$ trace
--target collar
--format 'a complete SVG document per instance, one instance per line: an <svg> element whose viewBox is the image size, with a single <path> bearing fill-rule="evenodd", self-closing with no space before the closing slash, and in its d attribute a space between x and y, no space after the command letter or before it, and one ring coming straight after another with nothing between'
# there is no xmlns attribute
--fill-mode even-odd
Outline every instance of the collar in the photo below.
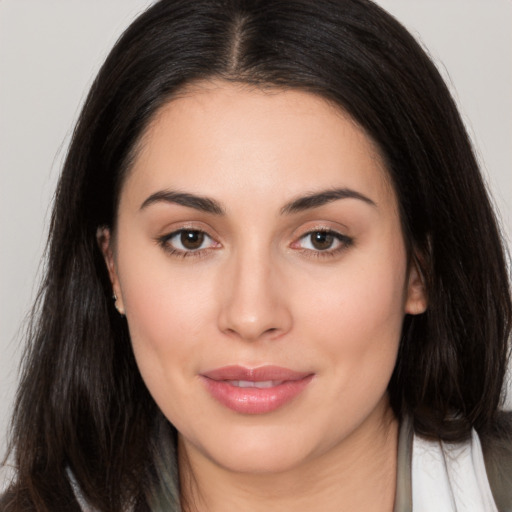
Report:
<svg viewBox="0 0 512 512"><path fill-rule="evenodd" d="M400 426L398 444L397 472L396 479L395 504L392 512L412 512L412 453L414 434L413 435L412 423L409 417L405 417L402 421Z"/></svg>

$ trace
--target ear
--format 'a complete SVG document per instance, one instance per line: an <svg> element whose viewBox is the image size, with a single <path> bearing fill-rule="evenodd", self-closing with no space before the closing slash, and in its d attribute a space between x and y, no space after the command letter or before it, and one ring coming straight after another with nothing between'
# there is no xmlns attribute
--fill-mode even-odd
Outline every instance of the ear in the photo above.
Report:
<svg viewBox="0 0 512 512"><path fill-rule="evenodd" d="M405 313L413 315L417 315L425 312L428 304L425 280L416 257L413 257L410 265L407 286L407 292L405 306Z"/></svg>
<svg viewBox="0 0 512 512"><path fill-rule="evenodd" d="M112 237L110 227L102 226L97 229L96 237L98 245L101 251L106 264L113 292L113 298L115 302L115 306L117 310L121 315L125 315L124 303L117 273L114 255Z"/></svg>

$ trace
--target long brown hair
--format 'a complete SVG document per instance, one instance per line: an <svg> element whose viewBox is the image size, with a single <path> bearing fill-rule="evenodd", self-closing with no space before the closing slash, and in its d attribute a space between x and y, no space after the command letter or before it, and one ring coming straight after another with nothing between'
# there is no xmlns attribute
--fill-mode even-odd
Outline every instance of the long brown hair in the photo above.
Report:
<svg viewBox="0 0 512 512"><path fill-rule="evenodd" d="M411 415L417 433L449 440L463 440L474 427L482 436L494 435L507 361L512 312L508 271L496 220L463 123L439 73L415 40L397 21L368 0L161 0L139 17L126 31L111 52L92 87L76 127L58 187L51 222L46 276L34 310L13 421L11 448L17 471L5 510L69 511L77 508L70 481L70 470L87 501L101 511L119 511L133 503L138 510L153 510L162 484L162 441L165 437L167 452L172 458L173 428L166 422L142 381L133 356L126 322L114 310L109 279L96 240L97 227L114 225L120 188L141 135L157 110L189 82L214 77L232 81L310 91L338 104L364 128L380 148L397 195L405 238L424 275L428 288L429 308L422 316L405 318L399 357L388 390L396 416Z"/></svg>

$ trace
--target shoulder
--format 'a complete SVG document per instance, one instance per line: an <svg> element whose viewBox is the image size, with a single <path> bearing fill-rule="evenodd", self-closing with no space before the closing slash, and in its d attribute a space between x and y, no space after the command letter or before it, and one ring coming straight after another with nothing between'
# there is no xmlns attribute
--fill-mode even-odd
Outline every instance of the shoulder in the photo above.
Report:
<svg viewBox="0 0 512 512"><path fill-rule="evenodd" d="M498 510L501 512L512 512L512 411L501 413L495 428L491 435L482 436L482 449L488 478Z"/></svg>
<svg viewBox="0 0 512 512"><path fill-rule="evenodd" d="M36 511L36 508L30 505L26 499L11 490L7 490L6 492L0 495L0 512L14 512L18 510L26 510L27 512Z"/></svg>
<svg viewBox="0 0 512 512"><path fill-rule="evenodd" d="M446 504L453 502L460 504L459 510L473 510L475 502L481 504L480 510L495 510L499 512L512 512L512 413L500 413L491 431L478 434L473 430L469 440L458 442L449 442L417 435L408 436L407 446L408 456L401 459L410 465L410 470L405 472L411 482L410 487L409 508L395 508L395 510L414 510L413 502L424 507L429 504L429 510L440 510L439 503Z"/></svg>
<svg viewBox="0 0 512 512"><path fill-rule="evenodd" d="M57 498L44 500L42 499L36 504L26 489L20 489L15 487L11 487L4 494L0 495L0 512L38 512L42 511L61 512L81 512L81 508L75 499L71 499L66 494ZM49 502L53 505L48 505Z"/></svg>
<svg viewBox="0 0 512 512"><path fill-rule="evenodd" d="M4 493L0 495L0 512L15 512L17 507L15 506L16 498L15 494L9 490ZM35 508L27 508L26 511L34 510L35 512Z"/></svg>

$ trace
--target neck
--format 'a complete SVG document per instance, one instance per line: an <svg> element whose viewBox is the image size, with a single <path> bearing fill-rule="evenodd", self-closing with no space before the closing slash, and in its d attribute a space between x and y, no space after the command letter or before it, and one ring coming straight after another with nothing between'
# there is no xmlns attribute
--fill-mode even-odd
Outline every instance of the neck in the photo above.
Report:
<svg viewBox="0 0 512 512"><path fill-rule="evenodd" d="M396 474L398 431L398 422L386 403L387 409L380 411L381 422L365 422L344 441L327 452L289 470L277 473L253 474L233 472L189 449L181 436L178 442L180 479L183 508L183 512L223 512L227 510L243 510L249 512L281 512L290 511L299 512L315 510L330 512L348 511L353 512L391 512L393 508L396 483Z"/></svg>

